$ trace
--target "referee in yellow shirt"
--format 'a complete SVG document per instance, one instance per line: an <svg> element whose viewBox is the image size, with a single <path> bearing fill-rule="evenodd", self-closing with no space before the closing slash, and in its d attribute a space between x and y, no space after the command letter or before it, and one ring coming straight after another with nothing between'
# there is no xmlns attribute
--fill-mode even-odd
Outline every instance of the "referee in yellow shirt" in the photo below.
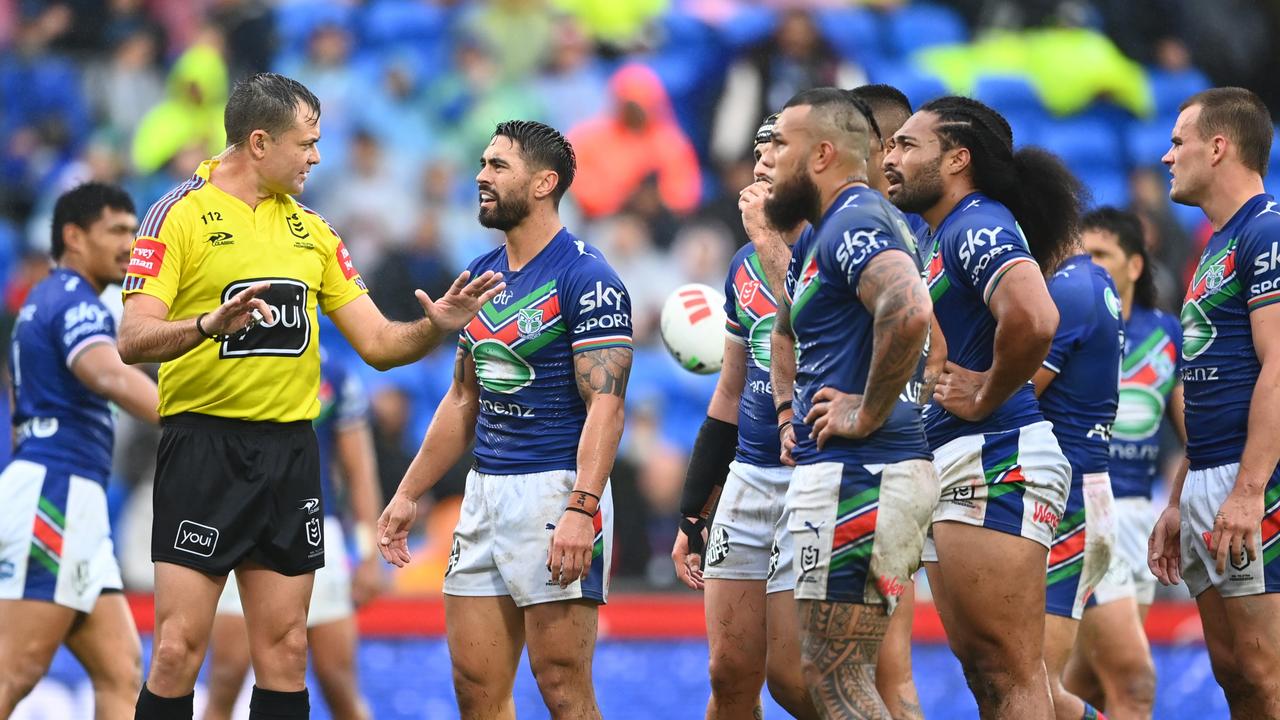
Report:
<svg viewBox="0 0 1280 720"><path fill-rule="evenodd" d="M229 148L156 203L144 218L133 246L118 337L119 354L127 363L160 362L159 407L163 428L155 477L152 557L155 563L156 624L150 672L138 699L136 718L192 718L193 688L206 651L218 597L230 571L236 568L255 672L250 718L307 718L306 617L314 570L324 565L323 519L316 440L310 421L318 414L319 360L316 308L325 312L366 362L382 370L416 360L462 326L503 287L500 274L487 273L469 281L465 272L437 302L417 291L426 317L414 323L390 322L376 308L342 241L322 217L295 201L318 155L320 101L298 81L266 72L237 83L224 112Z"/></svg>

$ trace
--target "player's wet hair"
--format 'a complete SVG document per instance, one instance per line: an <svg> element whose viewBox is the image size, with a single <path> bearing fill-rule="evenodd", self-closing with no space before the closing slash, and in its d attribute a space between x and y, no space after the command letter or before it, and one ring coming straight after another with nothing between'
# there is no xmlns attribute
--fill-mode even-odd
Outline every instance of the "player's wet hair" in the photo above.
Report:
<svg viewBox="0 0 1280 720"><path fill-rule="evenodd" d="M293 127L299 105L305 106L313 122L319 119L321 111L319 99L300 82L276 73L265 72L252 75L237 82L232 91L224 110L224 123L228 144L233 146L245 142L254 130L263 130L274 138Z"/></svg>
<svg viewBox="0 0 1280 720"><path fill-rule="evenodd" d="M571 144L563 134L548 125L536 121L522 120L510 120L498 124L492 137L506 137L519 145L521 156L532 168L539 170L554 170L560 179L552 194L556 207L573 182L576 172L576 155Z"/></svg>
<svg viewBox="0 0 1280 720"><path fill-rule="evenodd" d="M867 84L848 90L852 96L866 104L879 127L884 128L890 122L900 127L913 112L909 99L902 91L890 85L884 84Z"/></svg>
<svg viewBox="0 0 1280 720"><path fill-rule="evenodd" d="M1196 105L1201 107L1196 127L1202 138L1209 139L1216 135L1223 135L1237 146L1241 162L1248 168L1265 177L1267 171L1274 130L1268 108L1256 94L1247 89L1236 87L1217 87L1198 92L1181 104L1180 111Z"/></svg>
<svg viewBox="0 0 1280 720"><path fill-rule="evenodd" d="M1152 271L1152 266L1145 244L1141 222L1135 214L1109 206L1102 206L1083 216L1080 223L1081 231L1097 231L1110 233L1116 237L1118 245L1127 259L1136 255L1142 259L1143 269L1134 284L1134 304L1151 309L1156 307L1157 297Z"/></svg>
<svg viewBox="0 0 1280 720"><path fill-rule="evenodd" d="M998 112L979 101L960 96L946 96L926 103L919 111L934 113L938 118L937 131L943 152L962 146L969 150L973 185L980 191L1006 206L1013 214L1025 237L1030 251L1045 272L1051 272L1063 260L1075 241L1086 193L1082 185L1057 156L1041 148L1028 147L1014 151L1012 128Z"/></svg>
<svg viewBox="0 0 1280 720"><path fill-rule="evenodd" d="M62 230L66 224L70 223L87 230L93 223L100 219L106 208L129 213L136 213L135 206L129 194L117 186L99 182L86 182L61 195L56 202L53 215L51 239L51 256L56 260L61 258L66 248Z"/></svg>
<svg viewBox="0 0 1280 720"><path fill-rule="evenodd" d="M784 107L811 106L821 117L820 122L838 133L854 137L865 135L877 138L881 137L879 127L870 108L861 100L853 96L847 91L832 87L821 87L802 91L791 98Z"/></svg>

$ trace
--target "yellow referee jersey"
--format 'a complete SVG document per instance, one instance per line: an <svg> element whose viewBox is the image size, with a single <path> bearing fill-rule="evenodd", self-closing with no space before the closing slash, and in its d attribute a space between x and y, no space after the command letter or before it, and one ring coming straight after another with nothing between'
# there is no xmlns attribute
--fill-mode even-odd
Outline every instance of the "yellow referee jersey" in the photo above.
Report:
<svg viewBox="0 0 1280 720"><path fill-rule="evenodd" d="M275 195L253 208L208 181L217 160L203 162L191 179L161 198L144 217L135 240L123 292L147 294L167 303L169 320L188 318L213 310L246 286L265 281L272 284L261 296L274 310L275 322L219 342L205 341L182 357L162 364L159 375L160 416L193 412L234 419L283 422L312 419L317 416L320 367L317 306L328 314L368 291L340 239L324 219L287 195Z"/></svg>

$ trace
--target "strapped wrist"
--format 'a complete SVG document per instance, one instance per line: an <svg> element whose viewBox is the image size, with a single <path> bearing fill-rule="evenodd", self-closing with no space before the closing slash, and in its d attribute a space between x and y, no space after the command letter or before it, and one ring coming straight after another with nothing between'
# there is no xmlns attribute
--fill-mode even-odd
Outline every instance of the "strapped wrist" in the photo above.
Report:
<svg viewBox="0 0 1280 720"><path fill-rule="evenodd" d="M195 324L197 331L203 338L217 342L221 342L226 337L216 333L210 333L205 330L203 326L203 320L209 313L205 312L197 316Z"/></svg>
<svg viewBox="0 0 1280 720"><path fill-rule="evenodd" d="M600 497L587 491L575 489L570 492L568 509L575 509L589 515L594 516L599 509Z"/></svg>

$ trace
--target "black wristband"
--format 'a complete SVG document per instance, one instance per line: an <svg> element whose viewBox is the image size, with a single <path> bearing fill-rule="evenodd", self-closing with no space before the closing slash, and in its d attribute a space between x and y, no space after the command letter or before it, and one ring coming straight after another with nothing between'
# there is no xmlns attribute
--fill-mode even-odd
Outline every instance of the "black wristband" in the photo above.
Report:
<svg viewBox="0 0 1280 720"><path fill-rule="evenodd" d="M691 454L680 505L681 514L690 517L700 516L715 487L723 486L729 470L729 466L736 454L738 430L737 426L708 416L701 426Z"/></svg>
<svg viewBox="0 0 1280 720"><path fill-rule="evenodd" d="M780 416L784 412L793 408L793 400L784 400L776 406L775 411L775 416Z"/></svg>
<svg viewBox="0 0 1280 720"><path fill-rule="evenodd" d="M564 511L570 511L578 513L594 518L594 514L589 512L584 509L572 506L567 506Z"/></svg>
<svg viewBox="0 0 1280 720"><path fill-rule="evenodd" d="M688 547L691 554L705 555L705 544L701 533L707 528L707 521L699 516L692 520L688 517L683 517L679 524L679 531L685 534L687 538Z"/></svg>
<svg viewBox="0 0 1280 720"><path fill-rule="evenodd" d="M206 317L208 313L203 313L197 316L195 325L198 332L201 336L209 340L220 341L221 337L220 335L207 333L202 326L202 320Z"/></svg>

